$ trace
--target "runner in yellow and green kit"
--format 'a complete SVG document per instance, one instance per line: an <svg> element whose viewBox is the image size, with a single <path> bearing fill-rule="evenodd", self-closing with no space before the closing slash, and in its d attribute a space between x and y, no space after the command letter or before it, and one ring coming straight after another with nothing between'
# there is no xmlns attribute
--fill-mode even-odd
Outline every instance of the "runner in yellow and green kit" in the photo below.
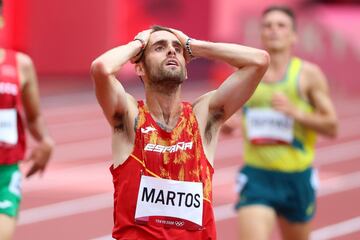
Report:
<svg viewBox="0 0 360 240"><path fill-rule="evenodd" d="M298 86L298 82L304 61L294 57L290 61L285 77L279 81L273 82L262 82L258 87L254 94L245 105L243 109L243 124L247 133L247 137L244 142L244 156L246 164L250 166L265 169L286 172L296 172L303 171L311 166L314 155L314 148L316 137L315 131L296 121L290 116L275 110L272 105L272 98L278 96L285 97L300 110L307 113L312 113L314 110L310 103L300 96Z"/></svg>
<svg viewBox="0 0 360 240"><path fill-rule="evenodd" d="M239 200L235 206L238 211L239 239L254 240L262 240L269 239L274 225L277 219L284 239L295 240L302 240L309 239L310 231L310 221L315 213L316 183L316 175L312 165L314 157L314 149L317 133L332 137L336 136L337 130L337 120L334 108L329 96L327 82L320 69L313 64L293 56L292 48L296 40L296 31L295 16L289 8L281 6L272 6L265 10L262 17L261 37L265 49L269 52L271 59L270 67L253 95L243 107L242 121L242 127L244 131L244 157L245 165L241 170L237 178L237 185L239 193Z"/></svg>

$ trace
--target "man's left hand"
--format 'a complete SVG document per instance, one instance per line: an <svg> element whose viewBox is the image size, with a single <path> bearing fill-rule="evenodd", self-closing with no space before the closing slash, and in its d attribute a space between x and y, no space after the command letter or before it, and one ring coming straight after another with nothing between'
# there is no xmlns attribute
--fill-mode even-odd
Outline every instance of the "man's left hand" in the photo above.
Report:
<svg viewBox="0 0 360 240"><path fill-rule="evenodd" d="M43 173L46 167L51 155L53 147L54 144L53 144L52 140L47 140L40 142L39 145L34 148L31 153L29 157L26 161L28 161L32 162L32 164L26 175L27 178L38 172Z"/></svg>
<svg viewBox="0 0 360 240"><path fill-rule="evenodd" d="M297 115L299 111L297 107L291 103L286 95L282 93L278 92L273 95L271 103L273 108L278 111L283 113L290 117L295 118L296 118Z"/></svg>

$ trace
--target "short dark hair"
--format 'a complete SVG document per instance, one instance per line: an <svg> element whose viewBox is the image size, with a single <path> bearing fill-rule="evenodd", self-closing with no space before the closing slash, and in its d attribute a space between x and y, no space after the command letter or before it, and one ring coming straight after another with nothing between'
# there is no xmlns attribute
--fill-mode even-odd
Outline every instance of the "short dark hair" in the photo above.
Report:
<svg viewBox="0 0 360 240"><path fill-rule="evenodd" d="M174 33L170 28L158 25L153 25L152 27L151 25L152 33L154 32L161 31L166 31L170 32L174 34Z"/></svg>
<svg viewBox="0 0 360 240"><path fill-rule="evenodd" d="M263 17L267 14L274 11L279 11L285 14L291 18L293 25L294 30L296 30L297 26L296 16L293 10L290 8L286 6L282 5L272 5L268 7L263 11L262 16Z"/></svg>

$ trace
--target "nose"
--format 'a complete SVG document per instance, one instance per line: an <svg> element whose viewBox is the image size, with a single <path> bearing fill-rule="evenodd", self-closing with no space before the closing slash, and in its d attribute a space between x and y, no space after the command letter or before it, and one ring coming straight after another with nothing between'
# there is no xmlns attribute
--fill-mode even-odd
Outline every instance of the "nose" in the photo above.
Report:
<svg viewBox="0 0 360 240"><path fill-rule="evenodd" d="M273 31L277 28L276 27L274 24L269 24L267 28L268 30Z"/></svg>
<svg viewBox="0 0 360 240"><path fill-rule="evenodd" d="M173 46L169 46L167 54L169 56L175 56L176 54L175 48Z"/></svg>

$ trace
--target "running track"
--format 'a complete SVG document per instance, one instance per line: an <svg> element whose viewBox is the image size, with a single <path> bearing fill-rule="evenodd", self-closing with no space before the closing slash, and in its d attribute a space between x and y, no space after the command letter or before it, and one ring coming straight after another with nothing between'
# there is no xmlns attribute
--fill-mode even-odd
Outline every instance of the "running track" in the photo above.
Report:
<svg viewBox="0 0 360 240"><path fill-rule="evenodd" d="M110 130L97 104L92 90L88 88L79 92L67 93L62 92L55 95L47 95L42 98L43 111L51 133L57 144L53 159L46 172L41 178L37 176L24 181L23 202L17 229L15 240L60 240L111 239L110 235L112 226L112 184L109 169L111 156L110 141ZM314 221L312 239L321 240L327 239L350 240L360 240L360 106L360 98L334 96L335 102L340 120L340 129L338 139L330 141L320 138L317 146L318 150L315 164L320 171L320 188L317 215ZM214 205L219 240L231 240L236 239L236 220L232 205L236 198L234 181L236 172L241 163L241 138L220 136L215 163L215 172L213 185ZM206 91L202 86L191 87L187 86L184 92L185 99L190 101ZM131 88L129 92L137 97L142 97L139 89ZM279 239L277 231L274 232L274 239ZM26 171L27 165L21 166Z"/></svg>

